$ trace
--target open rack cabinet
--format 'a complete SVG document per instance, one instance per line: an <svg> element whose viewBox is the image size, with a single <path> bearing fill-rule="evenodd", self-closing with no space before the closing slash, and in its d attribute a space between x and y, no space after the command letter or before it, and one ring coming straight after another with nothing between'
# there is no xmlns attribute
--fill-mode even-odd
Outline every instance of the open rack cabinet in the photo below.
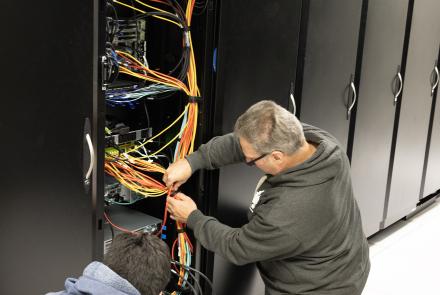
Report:
<svg viewBox="0 0 440 295"><path fill-rule="evenodd" d="M99 148L103 163L97 163L98 169L104 167L103 171L98 171L98 189L104 189L96 195L101 197L98 216L96 227L99 237L95 244L96 257L102 258L101 243L103 234L104 253L116 231L140 231L158 235L169 245L173 259L186 266L203 269L206 252L201 250L189 232L180 232L186 226L169 219L166 210L166 196L172 193L164 185L161 180L167 166L178 159L184 158L211 136L208 127L209 99L205 94L211 86L207 80L210 76L204 68L211 65L212 53L206 56L207 49L213 42L214 22L213 11L209 1L113 1L102 2L98 39L100 75L101 95L98 108L105 110L104 117L98 117L98 140L104 139ZM173 275L165 294L183 294L204 283L195 283L185 267L173 267ZM202 197L204 189L203 176L196 174L179 189L195 199L199 207L207 206ZM192 289L187 284L193 284Z"/></svg>
<svg viewBox="0 0 440 295"><path fill-rule="evenodd" d="M94 260L101 260L113 235L121 231L108 223L133 231L153 232L163 238L175 254L175 259L189 266L200 268L203 255L194 239L176 231L176 223L168 218L162 228L167 191L161 181L162 175L169 163L188 154L203 140L209 136L206 121L208 104L200 94L208 77L196 76L206 64L205 50L210 41L206 37L213 25L208 1L112 1L108 0L74 1L64 8L52 0L38 2L2 3L1 30L8 41L2 44L0 51L6 58L3 66L10 69L2 78L2 98L6 103L1 109L0 131L3 135L2 150L7 155L3 162L1 219L0 294L41 294L62 289L66 277L78 277L86 265ZM199 200L203 186L202 175L196 174L181 190L193 197L201 208L205 205ZM188 274L184 269L176 268L177 274L166 289L171 293L185 287Z"/></svg>

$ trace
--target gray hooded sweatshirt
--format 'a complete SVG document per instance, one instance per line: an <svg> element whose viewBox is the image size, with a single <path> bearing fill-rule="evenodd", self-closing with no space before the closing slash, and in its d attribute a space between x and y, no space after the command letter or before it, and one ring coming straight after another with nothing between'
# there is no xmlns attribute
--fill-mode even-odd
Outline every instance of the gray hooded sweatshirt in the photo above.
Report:
<svg viewBox="0 0 440 295"><path fill-rule="evenodd" d="M48 295L141 295L139 291L125 279L120 276L101 262L94 261L85 268L81 277L77 279L71 278L66 279L65 284L65 290L58 292L45 294Z"/></svg>
<svg viewBox="0 0 440 295"><path fill-rule="evenodd" d="M306 140L318 144L316 152L306 161L278 175L268 175L260 187L248 214L249 222L240 228L231 228L197 210L190 214L187 224L204 247L222 256L231 262L238 265L256 263L266 287L266 295L293 294L317 294L356 295L361 293L367 279L370 267L368 244L362 229L360 213L353 195L348 158L334 137L322 130L309 125L303 124ZM193 172L199 169L214 169L225 165L244 161L244 156L237 138L232 133L222 136L216 137L187 157Z"/></svg>

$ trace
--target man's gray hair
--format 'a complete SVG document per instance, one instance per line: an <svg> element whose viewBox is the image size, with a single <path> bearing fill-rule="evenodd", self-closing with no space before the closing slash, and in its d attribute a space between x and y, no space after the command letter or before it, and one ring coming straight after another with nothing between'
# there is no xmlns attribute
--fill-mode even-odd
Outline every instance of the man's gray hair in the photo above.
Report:
<svg viewBox="0 0 440 295"><path fill-rule="evenodd" d="M290 155L296 152L300 147L304 145L306 141L304 135L302 126L298 119L294 115L284 108L272 101L268 100L263 100L253 105L237 119L234 129L234 133L239 137L244 139L251 144L255 151L262 154L269 153L276 150Z"/></svg>

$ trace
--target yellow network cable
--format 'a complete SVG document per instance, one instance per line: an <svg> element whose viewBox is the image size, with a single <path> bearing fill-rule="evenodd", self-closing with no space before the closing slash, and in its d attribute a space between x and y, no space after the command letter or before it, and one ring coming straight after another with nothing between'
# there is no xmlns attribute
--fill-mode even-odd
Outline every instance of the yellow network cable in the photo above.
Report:
<svg viewBox="0 0 440 295"><path fill-rule="evenodd" d="M166 21L172 23L181 28L182 28L182 25L172 20L166 18L162 16L153 15L152 17Z"/></svg>
<svg viewBox="0 0 440 295"><path fill-rule="evenodd" d="M135 77L140 79L147 80L153 82L163 84L172 87L176 87L176 85L172 83L167 82L149 77L146 76L141 74L136 73L122 66L120 66L120 73L124 73Z"/></svg>
<svg viewBox="0 0 440 295"><path fill-rule="evenodd" d="M134 10L145 14L146 12L137 8L134 7L125 3L115 0L113 0L113 2L126 7L130 8Z"/></svg>
<svg viewBox="0 0 440 295"><path fill-rule="evenodd" d="M135 157L128 154L124 154L125 157L128 161L131 164L136 168L145 171L150 172L165 173L165 168L164 168L158 164L148 161L142 159L142 157Z"/></svg>
<svg viewBox="0 0 440 295"><path fill-rule="evenodd" d="M129 62L133 62L144 71L156 77L156 78L131 71L127 67L120 65L120 72L128 74L138 78L154 82L163 84L183 90L187 95L190 95L190 91L184 83L178 79L150 69L144 65L138 60L129 53L118 50L114 51L119 55L123 57Z"/></svg>
<svg viewBox="0 0 440 295"><path fill-rule="evenodd" d="M153 156L159 153L173 142L180 136L181 136L182 132L182 131L180 132L166 144L158 150L155 152L150 155ZM185 127L181 130L184 130L188 125L188 121L185 125Z"/></svg>
<svg viewBox="0 0 440 295"><path fill-rule="evenodd" d="M163 150L173 142L179 137L180 133L179 133L174 137L167 143L158 150L155 152L150 155L153 156L159 153Z"/></svg>
<svg viewBox="0 0 440 295"><path fill-rule="evenodd" d="M137 166L131 167L126 163L118 161L112 162L105 161L105 169L106 173L114 177L122 184L131 190L143 195L146 197L157 197L162 195L167 192L167 188L161 183L147 175L135 170L134 168L140 168ZM149 171L152 172L160 172L158 171ZM159 167L155 163L154 166ZM164 171L164 167L160 170Z"/></svg>
<svg viewBox="0 0 440 295"><path fill-rule="evenodd" d="M134 0L138 3L142 5L151 9L156 10L160 12L166 13L170 13L170 12L160 9L156 7L152 6L149 5L144 3L144 2L138 0Z"/></svg>
<svg viewBox="0 0 440 295"><path fill-rule="evenodd" d="M146 11L142 10L128 4L121 2L117 0L113 0L113 2L118 4L129 8L141 13L146 14ZM152 17L166 21L174 24L181 28L182 28L182 25L174 21L161 16L153 15L152 16ZM153 8L152 6L146 5L145 6L161 11L165 13L171 14L171 13L161 10L157 8ZM139 1L135 1L140 3L142 3Z"/></svg>
<svg viewBox="0 0 440 295"><path fill-rule="evenodd" d="M132 149L127 152L128 153L135 151L140 148L144 146L148 143L151 142L158 137L168 130L178 122L184 115L188 108L188 106L186 106L184 111L167 127L163 129L163 130L140 145L139 145Z"/></svg>

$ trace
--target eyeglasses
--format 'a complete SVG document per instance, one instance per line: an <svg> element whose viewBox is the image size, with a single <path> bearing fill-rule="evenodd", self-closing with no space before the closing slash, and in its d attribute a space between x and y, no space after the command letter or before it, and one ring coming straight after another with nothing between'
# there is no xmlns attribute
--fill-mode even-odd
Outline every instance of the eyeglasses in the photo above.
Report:
<svg viewBox="0 0 440 295"><path fill-rule="evenodd" d="M266 153L264 154L263 154L260 156L250 161L244 163L247 165L250 166L254 166L257 161L261 159L270 154L271 153Z"/></svg>

